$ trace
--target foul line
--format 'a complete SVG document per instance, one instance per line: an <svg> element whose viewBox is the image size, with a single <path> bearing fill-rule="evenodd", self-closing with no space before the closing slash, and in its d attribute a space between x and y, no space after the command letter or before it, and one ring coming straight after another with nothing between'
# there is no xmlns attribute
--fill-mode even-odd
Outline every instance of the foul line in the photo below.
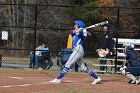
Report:
<svg viewBox="0 0 140 93"><path fill-rule="evenodd" d="M0 76L1 77L14 79L23 80L35 80L33 81L40 80L47 80L45 78L47 77L22 77L8 76ZM17 85L8 85L0 86L0 88L4 88L17 87L23 87L27 86L38 85L49 84L51 83L47 81L47 82L42 81L42 83L37 82L39 83L33 83L29 84L31 83Z"/></svg>

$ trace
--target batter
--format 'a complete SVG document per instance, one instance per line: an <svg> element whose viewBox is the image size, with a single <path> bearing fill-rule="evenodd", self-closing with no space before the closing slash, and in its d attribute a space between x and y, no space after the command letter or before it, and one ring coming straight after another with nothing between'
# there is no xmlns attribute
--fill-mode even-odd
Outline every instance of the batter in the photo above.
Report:
<svg viewBox="0 0 140 93"><path fill-rule="evenodd" d="M90 68L86 67L83 61L84 51L83 46L82 46L87 37L87 33L86 29L83 29L85 25L86 24L82 21L78 20L76 22L75 20L74 26L74 30L71 30L70 33L71 34L73 39L72 42L73 53L71 55L69 59L66 63L64 68L58 76L58 77L51 81L49 82L54 83L60 83L62 78L63 78L66 73L68 72L70 67L76 62L77 62L78 66L83 70L88 73L88 74L94 78L94 82L93 80L92 84L96 84L100 82L101 80L101 78L96 75Z"/></svg>

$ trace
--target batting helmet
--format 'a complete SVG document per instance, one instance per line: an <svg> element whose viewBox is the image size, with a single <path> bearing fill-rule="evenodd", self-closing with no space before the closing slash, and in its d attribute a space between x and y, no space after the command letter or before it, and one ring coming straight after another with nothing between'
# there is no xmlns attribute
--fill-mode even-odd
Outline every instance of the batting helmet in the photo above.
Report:
<svg viewBox="0 0 140 93"><path fill-rule="evenodd" d="M83 21L77 20L76 19L75 24L80 25L78 26L83 28L85 25L85 23Z"/></svg>

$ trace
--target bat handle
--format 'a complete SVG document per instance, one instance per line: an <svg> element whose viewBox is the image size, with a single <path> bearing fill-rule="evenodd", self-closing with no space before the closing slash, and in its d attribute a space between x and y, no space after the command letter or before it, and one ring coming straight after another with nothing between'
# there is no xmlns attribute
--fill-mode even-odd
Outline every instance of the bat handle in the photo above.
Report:
<svg viewBox="0 0 140 93"><path fill-rule="evenodd" d="M79 30L86 30L88 28L79 28ZM91 33L87 31L87 35L91 36Z"/></svg>

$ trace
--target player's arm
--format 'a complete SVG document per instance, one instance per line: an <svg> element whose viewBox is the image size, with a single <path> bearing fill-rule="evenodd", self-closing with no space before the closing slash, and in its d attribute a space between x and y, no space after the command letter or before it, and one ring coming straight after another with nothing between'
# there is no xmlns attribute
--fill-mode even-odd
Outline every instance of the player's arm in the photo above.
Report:
<svg viewBox="0 0 140 93"><path fill-rule="evenodd" d="M83 40L85 40L87 37L87 30L85 29L81 30L80 29L78 36L80 38Z"/></svg>

